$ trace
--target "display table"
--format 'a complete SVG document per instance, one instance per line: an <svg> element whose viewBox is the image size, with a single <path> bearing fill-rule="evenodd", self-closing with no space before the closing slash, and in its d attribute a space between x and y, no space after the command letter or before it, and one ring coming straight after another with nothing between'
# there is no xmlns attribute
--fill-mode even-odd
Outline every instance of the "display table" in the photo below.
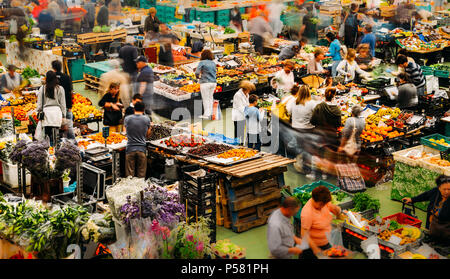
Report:
<svg viewBox="0 0 450 279"><path fill-rule="evenodd" d="M57 60L63 63L63 57L58 55L53 54L52 50L39 50L25 47L25 51L21 52L17 42L10 43L9 41L5 41L7 60L7 64L12 64L20 68L24 68L28 66L32 68L37 70L40 74L44 74L52 69L51 62Z"/></svg>
<svg viewBox="0 0 450 279"><path fill-rule="evenodd" d="M395 169L392 188L391 193L391 199L396 200L400 200L405 197L414 197L424 192L436 187L435 180L440 174L432 170L428 169L424 166L413 166L404 162L395 161ZM421 202L413 204L418 208L425 211L427 210L428 202Z"/></svg>

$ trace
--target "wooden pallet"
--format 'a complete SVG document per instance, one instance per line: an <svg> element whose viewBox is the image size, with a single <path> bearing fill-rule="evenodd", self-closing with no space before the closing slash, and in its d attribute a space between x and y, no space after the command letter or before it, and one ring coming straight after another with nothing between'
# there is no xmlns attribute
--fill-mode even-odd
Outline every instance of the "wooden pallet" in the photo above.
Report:
<svg viewBox="0 0 450 279"><path fill-rule="evenodd" d="M232 220L232 230L237 233L249 230L249 229L266 224L267 221L271 213L275 210L280 206L280 199L275 199L262 204L239 211L235 212L231 212Z"/></svg>
<svg viewBox="0 0 450 279"><path fill-rule="evenodd" d="M219 178L219 180L216 197L216 221L217 225L223 226L226 228L231 228L231 219L228 206L228 198L225 187L224 186L224 182L223 178Z"/></svg>
<svg viewBox="0 0 450 279"><path fill-rule="evenodd" d="M116 30L111 32L103 33L89 33L81 34L77 35L77 39L78 43L83 44L94 44L111 42L114 40L123 39L123 40L127 37L127 32L124 28L120 30Z"/></svg>
<svg viewBox="0 0 450 279"><path fill-rule="evenodd" d="M94 76L84 73L83 74L85 85L85 89L90 89L95 91L99 91L100 85L100 79Z"/></svg>

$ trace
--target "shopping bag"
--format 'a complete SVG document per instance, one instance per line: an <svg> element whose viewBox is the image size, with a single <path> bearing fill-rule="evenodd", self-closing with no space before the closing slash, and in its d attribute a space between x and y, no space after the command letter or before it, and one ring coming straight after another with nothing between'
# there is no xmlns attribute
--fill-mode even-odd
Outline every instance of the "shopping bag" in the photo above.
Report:
<svg viewBox="0 0 450 279"><path fill-rule="evenodd" d="M218 100L214 100L213 107L212 119L210 120L221 120L222 116L219 102Z"/></svg>
<svg viewBox="0 0 450 279"><path fill-rule="evenodd" d="M356 192L365 191L366 187L364 180L356 163L352 163L348 164L337 164L335 166L338 179L338 186L342 189L349 192Z"/></svg>
<svg viewBox="0 0 450 279"><path fill-rule="evenodd" d="M34 138L35 136L35 139L39 141L44 140L45 135L44 131L44 127L42 125L42 121L39 121L36 128Z"/></svg>

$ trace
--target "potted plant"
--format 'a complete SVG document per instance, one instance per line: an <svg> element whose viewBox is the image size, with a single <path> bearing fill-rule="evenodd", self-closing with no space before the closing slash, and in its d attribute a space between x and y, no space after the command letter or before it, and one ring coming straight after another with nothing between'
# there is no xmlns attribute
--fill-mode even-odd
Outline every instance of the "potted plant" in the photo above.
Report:
<svg viewBox="0 0 450 279"><path fill-rule="evenodd" d="M66 169L63 174L62 178L63 182L63 187L68 187L70 185L70 181L71 179L69 175L70 175L70 169Z"/></svg>

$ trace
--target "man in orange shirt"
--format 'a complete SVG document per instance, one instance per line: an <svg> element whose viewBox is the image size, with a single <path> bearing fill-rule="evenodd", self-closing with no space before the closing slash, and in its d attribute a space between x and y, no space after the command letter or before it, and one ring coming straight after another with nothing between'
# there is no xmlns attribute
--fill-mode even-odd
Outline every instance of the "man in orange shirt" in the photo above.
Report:
<svg viewBox="0 0 450 279"><path fill-rule="evenodd" d="M68 8L67 13L71 15L70 16L69 22L71 22L73 27L72 32L77 33L79 33L81 28L81 21L87 13L87 11L80 6L77 6L75 5Z"/></svg>
<svg viewBox="0 0 450 279"><path fill-rule="evenodd" d="M304 250L300 258L305 259L317 259L316 255L327 249L331 248L327 235L331 233L332 214L339 217L341 213L341 207L331 204L331 194L328 188L324 186L318 186L312 192L312 198L303 206L301 214L301 233L302 239L307 238L309 242L310 249Z"/></svg>

